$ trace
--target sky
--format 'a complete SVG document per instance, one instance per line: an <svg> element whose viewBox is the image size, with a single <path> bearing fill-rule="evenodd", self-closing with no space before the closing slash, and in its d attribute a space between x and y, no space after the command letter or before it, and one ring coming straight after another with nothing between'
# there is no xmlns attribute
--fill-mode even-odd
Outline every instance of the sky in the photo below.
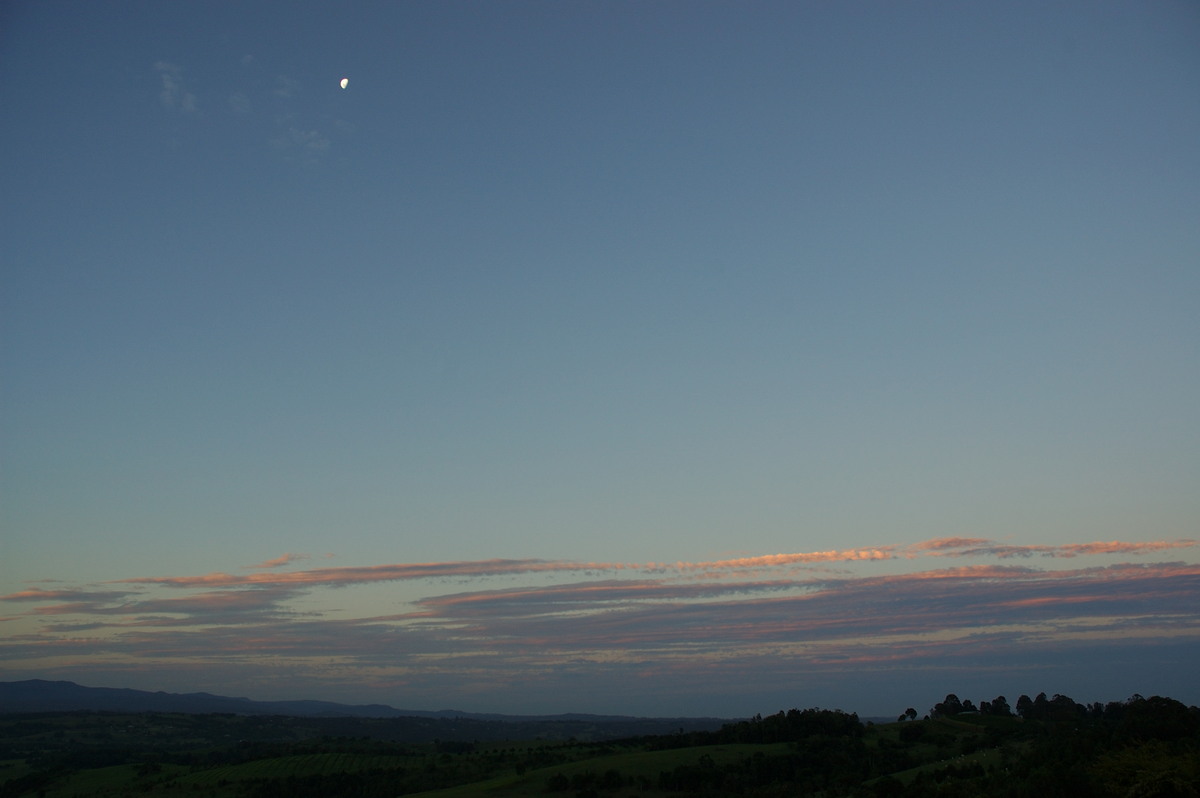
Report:
<svg viewBox="0 0 1200 798"><path fill-rule="evenodd" d="M1058 692L1086 702L1159 694L1200 704L1200 332L1200 12L1195 2L459 2L16 2L0 9L0 680L63 679L99 686L521 714L568 712L737 717L814 705L881 717L929 707L950 692L975 701Z"/></svg>

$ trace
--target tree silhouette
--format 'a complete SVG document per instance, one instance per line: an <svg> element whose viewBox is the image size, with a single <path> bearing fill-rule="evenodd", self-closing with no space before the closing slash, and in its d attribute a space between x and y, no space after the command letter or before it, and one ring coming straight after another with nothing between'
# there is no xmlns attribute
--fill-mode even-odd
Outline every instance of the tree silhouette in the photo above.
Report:
<svg viewBox="0 0 1200 798"><path fill-rule="evenodd" d="M940 702L933 707L930 713L931 717L950 716L956 715L964 711L964 706L960 699L954 694L948 694L942 702ZM974 706L971 705L970 709L974 710Z"/></svg>

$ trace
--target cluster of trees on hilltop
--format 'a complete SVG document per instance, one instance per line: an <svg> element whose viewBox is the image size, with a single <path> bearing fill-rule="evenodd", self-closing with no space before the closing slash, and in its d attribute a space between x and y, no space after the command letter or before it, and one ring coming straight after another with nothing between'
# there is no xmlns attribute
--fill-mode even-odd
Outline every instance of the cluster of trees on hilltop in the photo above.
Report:
<svg viewBox="0 0 1200 798"><path fill-rule="evenodd" d="M943 701L938 703L931 709L926 717L935 718L952 716L969 713L975 713L984 715L1013 716L1013 711L1005 697L1001 695L990 701L981 701L978 707L970 700L961 700L953 693L947 695ZM911 707L899 716L898 721L913 720L917 719L917 711ZM1022 702L1029 703L1028 696L1022 696L1018 703L1018 710L1017 714L1021 714ZM1044 692L1039 698L1045 699Z"/></svg>
<svg viewBox="0 0 1200 798"><path fill-rule="evenodd" d="M763 743L792 742L816 735L832 737L862 737L864 727L856 714L835 710L827 710L812 708L803 710L793 709L765 717L758 715L749 720L724 725L720 730L708 733L710 743Z"/></svg>
<svg viewBox="0 0 1200 798"><path fill-rule="evenodd" d="M625 742L635 742L657 750L705 745L736 743L750 743L759 744L792 742L816 736L857 738L862 736L865 727L856 714L841 711L812 708L801 710L794 708L764 717L760 713L747 720L727 723L715 731L703 731L683 732L673 735L626 738Z"/></svg>
<svg viewBox="0 0 1200 798"><path fill-rule="evenodd" d="M927 798L931 796L1015 798L1200 798L1200 710L1169 698L1134 696L1124 702L1081 704L1065 696L1020 697L1014 710L1003 696L975 704L950 694L919 722L914 709L904 713L900 727L865 725L854 715L835 710L795 709L728 724L717 732L682 734L647 742L651 749L738 743L774 746L725 762L706 753L651 777L613 771L568 777L558 773L546 785L548 793L609 798L623 789L672 794L774 797L801 794L841 795L856 798Z"/></svg>
<svg viewBox="0 0 1200 798"><path fill-rule="evenodd" d="M1154 726L1173 730L1172 737L1186 736L1200 729L1200 709L1190 708L1173 699L1156 696L1147 699L1137 694L1122 702L1081 704L1064 695L1058 694L1048 698L1044 692L1032 699L1022 694L1017 701L1015 715L1025 720L1060 721L1100 720L1114 722L1130 728ZM961 700L954 694L949 694L929 711L928 717L935 718L971 714L1011 717L1014 713L1003 695L991 701L981 701L978 707L969 700ZM916 711L910 707L898 720L916 720Z"/></svg>

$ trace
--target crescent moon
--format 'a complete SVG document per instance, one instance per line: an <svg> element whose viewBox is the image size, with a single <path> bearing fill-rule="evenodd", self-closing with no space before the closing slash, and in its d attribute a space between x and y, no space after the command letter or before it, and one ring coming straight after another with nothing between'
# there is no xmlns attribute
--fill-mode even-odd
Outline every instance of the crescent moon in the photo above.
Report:
<svg viewBox="0 0 1200 798"><path fill-rule="evenodd" d="M342 89L346 89L348 85L348 78L342 78L340 82L340 86Z"/></svg>

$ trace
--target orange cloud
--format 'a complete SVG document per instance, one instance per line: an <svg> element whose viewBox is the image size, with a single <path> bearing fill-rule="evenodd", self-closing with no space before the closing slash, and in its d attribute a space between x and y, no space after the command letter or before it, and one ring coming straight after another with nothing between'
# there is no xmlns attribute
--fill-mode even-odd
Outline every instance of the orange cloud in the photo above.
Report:
<svg viewBox="0 0 1200 798"><path fill-rule="evenodd" d="M465 561L432 563L389 564L374 566L352 566L314 569L284 573L260 573L235 575L219 572L195 576L173 577L148 577L119 580L121 584L153 584L174 587L227 587L261 585L338 585L451 577L475 577L544 572L595 572L628 570L657 573L668 572L688 573L702 571L717 574L722 571L770 568L798 564L881 560L894 559L894 546L871 548L771 555L703 562L645 563L548 561L538 559ZM282 557L267 562L281 565Z"/></svg>
<svg viewBox="0 0 1200 798"><path fill-rule="evenodd" d="M678 562L672 567L681 571L701 570L714 572L727 569L768 568L796 564L880 560L894 559L895 546L882 546L884 547L787 554L778 554L704 562Z"/></svg>
<svg viewBox="0 0 1200 798"><path fill-rule="evenodd" d="M1057 546L1000 544L981 538L950 537L938 538L906 546L890 545L838 550L775 554L710 561L663 563L584 562L531 559L501 559L320 568L283 573L261 572L239 575L216 572L199 576L149 577L119 580L121 584L149 584L183 588L224 588L244 586L339 586L378 582L444 578L468 578L538 573L637 571L658 574L676 574L720 579L744 577L756 570L827 563L880 561L921 556L944 557L993 557L1004 559L1035 556L1054 557L1112 554L1141 554L1198 545L1196 540L1136 542L1109 541ZM251 567L274 568L301 559L304 555L286 554ZM51 598L54 591L30 591L13 595L15 600L39 600Z"/></svg>
<svg viewBox="0 0 1200 798"><path fill-rule="evenodd" d="M776 681L794 685L798 677L906 663L902 680L920 668L953 666L953 671L1051 661L1069 638L1099 647L1118 641L1183 641L1196 650L1200 637L1195 610L1200 592L1200 563L1130 563L1072 569L1064 562L1055 570L993 562L909 573L854 576L789 578L787 568L800 564L893 558L910 550L879 547L653 566L668 574L648 576L649 566L521 560L404 564L277 573L144 579L136 592L31 589L9 595L8 600L46 603L42 609L21 617L33 632L0 637L0 661L66 677L73 666L90 673L114 663L158 672L202 662L212 670L273 673L285 661L290 674L353 680L362 674L419 681L433 695L439 685L525 683L540 691L564 673L614 680L623 689L642 672L658 692L677 688L700 693L711 683ZM388 614L353 617L353 610L322 605L313 596L291 603L315 585L340 586L394 579L607 571L599 578L510 579L500 588L427 596ZM929 553L976 545L968 539L943 539L922 544ZM1104 551L1119 554L1130 550L1105 542Z"/></svg>

